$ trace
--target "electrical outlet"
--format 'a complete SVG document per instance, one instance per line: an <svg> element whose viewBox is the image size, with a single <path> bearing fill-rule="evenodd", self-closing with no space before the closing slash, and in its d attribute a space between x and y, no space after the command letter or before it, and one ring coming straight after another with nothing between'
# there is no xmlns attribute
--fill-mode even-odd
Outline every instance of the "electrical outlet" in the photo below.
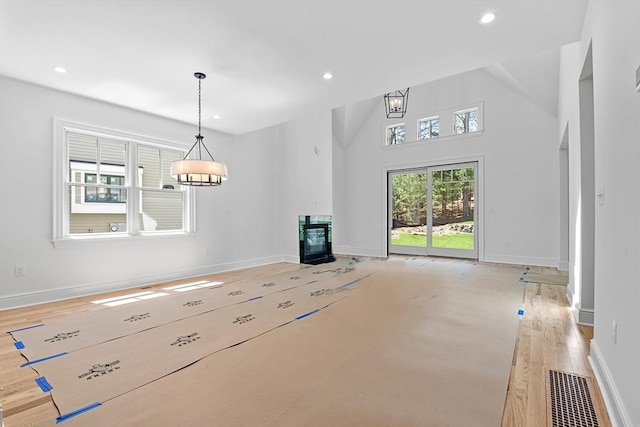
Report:
<svg viewBox="0 0 640 427"><path fill-rule="evenodd" d="M614 320L612 322L612 340L614 344L617 344L617 322L618 321Z"/></svg>
<svg viewBox="0 0 640 427"><path fill-rule="evenodd" d="M25 269L24 265L15 265L15 276L17 277L21 277L25 276Z"/></svg>

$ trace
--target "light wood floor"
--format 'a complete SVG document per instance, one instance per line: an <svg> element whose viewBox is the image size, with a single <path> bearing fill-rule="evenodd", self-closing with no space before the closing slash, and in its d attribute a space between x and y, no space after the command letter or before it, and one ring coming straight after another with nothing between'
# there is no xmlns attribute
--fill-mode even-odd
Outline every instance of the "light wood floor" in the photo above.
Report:
<svg viewBox="0 0 640 427"><path fill-rule="evenodd" d="M547 404L547 390L546 379L548 370L552 369L588 377L595 403L600 426L606 427L610 424L588 360L589 344L593 333L592 328L576 325L565 299L565 287L529 283L523 285L525 314L522 318L515 348L508 391L506 395L502 426L550 426ZM3 410L3 420L6 427L27 426L37 422L57 417L58 413L50 396L41 391L34 381L37 376L33 370L18 368L25 359L14 349L12 336L3 332L0 336L0 400ZM5 331L28 325L64 318L78 313L106 309L103 305L92 304L98 297L92 296L0 312L0 330ZM207 276L203 279L226 282L299 269L298 264L279 263L266 266ZM100 294L99 298L106 298L131 293L131 290ZM145 287L146 289L168 285L164 283ZM176 281L169 284L178 284L185 281Z"/></svg>
<svg viewBox="0 0 640 427"><path fill-rule="evenodd" d="M522 318L516 344L502 422L502 426L551 426L547 397L547 380L548 370L555 370L587 377L600 426L611 426L595 377L588 360L590 342L593 337L593 328L577 324L568 306L565 294L567 287L563 286L527 283L524 296L524 306L525 314Z"/></svg>

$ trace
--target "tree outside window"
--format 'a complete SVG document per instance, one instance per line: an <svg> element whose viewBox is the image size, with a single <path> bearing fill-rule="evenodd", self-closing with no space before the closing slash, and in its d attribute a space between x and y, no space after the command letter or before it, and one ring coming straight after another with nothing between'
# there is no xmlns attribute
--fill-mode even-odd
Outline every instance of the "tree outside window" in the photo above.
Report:
<svg viewBox="0 0 640 427"><path fill-rule="evenodd" d="M454 133L459 134L479 131L478 130L478 113L477 109L472 109L474 110L462 111L454 113Z"/></svg>
<svg viewBox="0 0 640 427"><path fill-rule="evenodd" d="M405 142L405 127L404 122L403 124L393 125L387 127L387 145L395 145L400 144Z"/></svg>
<svg viewBox="0 0 640 427"><path fill-rule="evenodd" d="M432 118L423 119L419 121L419 140L433 139L439 137L439 117L434 117Z"/></svg>

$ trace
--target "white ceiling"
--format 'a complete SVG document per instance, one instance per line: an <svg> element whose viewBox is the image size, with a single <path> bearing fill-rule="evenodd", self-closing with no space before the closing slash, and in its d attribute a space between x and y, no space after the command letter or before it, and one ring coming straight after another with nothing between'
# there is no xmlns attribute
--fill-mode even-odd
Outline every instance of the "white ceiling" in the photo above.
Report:
<svg viewBox="0 0 640 427"><path fill-rule="evenodd" d="M587 0L376 0L263 0L137 0L117 1L87 0L0 0L0 74L10 77L190 123L197 123L197 80L192 76L196 70L208 74L202 86L203 126L236 135L294 119L308 111L338 107L380 95L384 93L501 62L505 63L579 40L586 9ZM485 11L494 11L498 19L484 27L477 22ZM321 77L326 70L334 73L334 80L326 81ZM54 73L53 66L65 66L67 74Z"/></svg>

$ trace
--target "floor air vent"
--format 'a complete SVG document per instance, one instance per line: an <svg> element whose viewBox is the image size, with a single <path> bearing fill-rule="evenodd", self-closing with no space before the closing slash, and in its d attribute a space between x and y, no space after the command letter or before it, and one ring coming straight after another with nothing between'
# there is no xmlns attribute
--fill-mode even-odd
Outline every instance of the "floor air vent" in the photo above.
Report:
<svg viewBox="0 0 640 427"><path fill-rule="evenodd" d="M598 427L599 425L588 384L587 378L558 371L550 370L549 373L551 427Z"/></svg>

